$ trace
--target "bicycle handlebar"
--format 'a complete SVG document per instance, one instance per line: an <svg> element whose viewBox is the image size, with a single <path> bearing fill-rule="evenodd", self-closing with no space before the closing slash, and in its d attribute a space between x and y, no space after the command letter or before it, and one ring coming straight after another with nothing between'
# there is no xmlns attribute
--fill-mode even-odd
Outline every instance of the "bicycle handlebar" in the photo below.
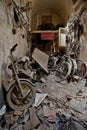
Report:
<svg viewBox="0 0 87 130"><path fill-rule="evenodd" d="M15 51L16 48L18 44L16 44L10 49L10 53L13 53L11 52Z"/></svg>

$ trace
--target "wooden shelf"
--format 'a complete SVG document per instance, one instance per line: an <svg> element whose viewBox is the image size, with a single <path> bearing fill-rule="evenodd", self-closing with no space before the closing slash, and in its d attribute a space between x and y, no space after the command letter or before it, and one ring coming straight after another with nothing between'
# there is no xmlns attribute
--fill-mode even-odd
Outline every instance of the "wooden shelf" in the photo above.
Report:
<svg viewBox="0 0 87 130"><path fill-rule="evenodd" d="M31 33L46 33L44 32L48 33L46 32L51 33L58 33L60 31L56 30L42 30L44 31L40 30L33 30L35 31L31 31Z"/></svg>

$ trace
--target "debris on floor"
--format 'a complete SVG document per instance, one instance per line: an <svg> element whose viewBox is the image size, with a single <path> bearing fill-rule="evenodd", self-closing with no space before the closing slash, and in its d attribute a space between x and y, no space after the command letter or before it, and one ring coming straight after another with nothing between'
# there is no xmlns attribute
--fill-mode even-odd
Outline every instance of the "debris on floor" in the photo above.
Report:
<svg viewBox="0 0 87 130"><path fill-rule="evenodd" d="M44 83L37 82L35 86L36 86L36 95L35 100L31 107L23 111L17 110L14 111L8 108L8 106L6 106L6 110L4 114L0 115L0 130L61 130L69 130L86 130L87 128L87 96L85 96L86 94L85 95L87 88L79 85L81 85L81 83L68 83L70 84L64 83L60 84L56 82L53 78L53 75L49 75L51 76L48 76L46 82ZM84 85L85 87L85 82L83 81L81 81Z"/></svg>
<svg viewBox="0 0 87 130"><path fill-rule="evenodd" d="M47 95L47 93L36 93L35 103L34 106L37 107L38 107L43 100L44 100Z"/></svg>
<svg viewBox="0 0 87 130"><path fill-rule="evenodd" d="M5 114L6 110L6 105L3 105L1 109L0 110L0 116Z"/></svg>

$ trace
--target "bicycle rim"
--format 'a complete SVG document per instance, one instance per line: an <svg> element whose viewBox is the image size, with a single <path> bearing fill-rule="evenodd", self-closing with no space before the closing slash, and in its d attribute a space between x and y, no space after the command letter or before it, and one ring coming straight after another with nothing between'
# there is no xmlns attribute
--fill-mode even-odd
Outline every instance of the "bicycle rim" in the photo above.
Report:
<svg viewBox="0 0 87 130"><path fill-rule="evenodd" d="M85 78L87 74L87 63L83 60L77 60L77 66L76 75L79 76L79 80L81 80Z"/></svg>
<svg viewBox="0 0 87 130"><path fill-rule="evenodd" d="M67 79L68 75L69 76L71 72L71 66L68 62L64 62L60 67L59 69L57 65L57 67L55 71L55 79L57 82L61 82Z"/></svg>
<svg viewBox="0 0 87 130"><path fill-rule="evenodd" d="M18 90L17 83L15 82L13 83L7 94L7 98L6 96L7 99L7 102L10 107L15 110L22 110L26 109L31 106L34 100L35 96L35 91L32 85L32 84L25 80L26 81L21 80L20 81L22 88L23 91L26 96L27 91L28 92L29 92L26 97L23 98L21 94L19 88Z"/></svg>

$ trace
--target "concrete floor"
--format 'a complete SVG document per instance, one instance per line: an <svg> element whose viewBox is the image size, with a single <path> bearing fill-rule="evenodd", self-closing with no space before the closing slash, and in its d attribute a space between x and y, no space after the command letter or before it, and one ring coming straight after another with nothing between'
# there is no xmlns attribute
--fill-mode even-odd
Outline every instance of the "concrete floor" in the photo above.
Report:
<svg viewBox="0 0 87 130"><path fill-rule="evenodd" d="M57 83L54 78L54 75L49 75L46 80L46 83L41 83L43 84L37 83L36 85L37 91L41 91L42 93L45 92L43 93L48 93L48 95L50 95L54 97L55 99L57 98L61 100L62 101L68 102L67 101L66 95L68 95L72 98L71 99L68 103L70 107L74 108L78 111L80 112L75 114L77 115L81 118L84 118L87 122L87 103L86 105L87 99L87 87L85 87L85 81L86 83L85 79L81 81L77 82L79 83L75 82L72 82L68 83L65 81L62 83ZM67 111L70 113L70 110Z"/></svg>
<svg viewBox="0 0 87 130"><path fill-rule="evenodd" d="M6 112L5 116L3 116L2 121L0 124L1 125L0 130L26 130L30 130L29 126L34 126L33 122L34 123L36 123L35 125L35 127L39 120L39 128L33 129L34 130L54 130L55 127L56 129L56 124L52 122L52 124L50 121L47 122L51 125L49 127L44 123L44 121L48 121L45 118L39 118L42 117L47 116L47 119L50 120L50 116L51 118L52 116L51 121L56 120L56 113L64 114L68 117L70 116L71 118L71 114L74 114L73 118L74 117L80 121L82 124L82 121L85 121L87 125L87 87L85 87L85 80L79 81L78 83L74 82L67 83L65 80L63 83L57 83L55 80L54 74L53 73L49 75L45 77L44 76L43 82L37 82L35 83L36 93L41 95L41 97L39 99L37 105L39 102L41 103L36 107L34 107L35 105L35 101L29 109L25 109L24 111L10 111ZM80 126L79 126L78 130L85 130L87 129L83 129L81 124L79 123ZM49 94L46 96L44 100L43 100L42 99L44 94L45 93ZM66 96L67 95L69 95L71 99L69 101ZM43 124L40 120L37 119L44 119L46 120L43 120ZM63 103L66 105L60 104L60 101ZM40 101L41 99L42 101L40 102ZM68 107L65 106L68 105ZM4 125L3 123L4 121ZM36 97L35 98L36 100ZM51 97L53 98L50 98ZM2 126L2 129L1 128Z"/></svg>

